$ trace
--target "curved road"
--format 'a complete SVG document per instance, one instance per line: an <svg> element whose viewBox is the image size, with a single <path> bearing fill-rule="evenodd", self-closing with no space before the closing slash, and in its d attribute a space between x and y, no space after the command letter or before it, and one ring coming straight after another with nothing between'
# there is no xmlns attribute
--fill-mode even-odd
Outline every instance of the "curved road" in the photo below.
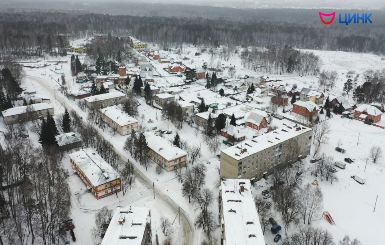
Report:
<svg viewBox="0 0 385 245"><path fill-rule="evenodd" d="M159 188L155 187L155 191L156 195L172 209L177 213L180 211L181 219L180 219L183 226L184 240L183 245L193 245L193 236L194 228L189 219L186 211L179 207L179 205L167 195ZM26 75L26 77L36 82L43 87L48 91L54 95L56 101L57 101L68 110L71 110L78 114L83 120L85 122L87 122L86 118L86 113L78 107L73 105L69 99L59 92L49 86L44 82L45 78L38 77L36 76ZM149 190L153 190L153 181L149 178L133 163L134 168L134 172L136 176L140 179ZM126 162L128 161L137 163L131 156L127 157L125 153L122 149L117 148L113 143L114 150L120 157L122 161ZM100 136L101 136L107 140L104 134L101 129L94 125L91 125L99 132Z"/></svg>

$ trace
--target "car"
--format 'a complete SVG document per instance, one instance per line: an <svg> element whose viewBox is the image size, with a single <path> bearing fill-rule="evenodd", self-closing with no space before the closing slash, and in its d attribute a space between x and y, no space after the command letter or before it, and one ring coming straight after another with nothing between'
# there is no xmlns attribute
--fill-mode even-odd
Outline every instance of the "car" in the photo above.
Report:
<svg viewBox="0 0 385 245"><path fill-rule="evenodd" d="M362 185L365 184L366 181L363 179L355 175L350 177L358 183Z"/></svg>
<svg viewBox="0 0 385 245"><path fill-rule="evenodd" d="M317 159L312 159L311 158L310 163L315 163L321 160L321 158Z"/></svg>
<svg viewBox="0 0 385 245"><path fill-rule="evenodd" d="M341 162L335 162L334 165L335 166L341 169L345 169L346 168L346 164Z"/></svg>
<svg viewBox="0 0 385 245"><path fill-rule="evenodd" d="M276 234L281 230L281 226L277 224L273 225L272 224L271 230L272 234Z"/></svg>
<svg viewBox="0 0 385 245"><path fill-rule="evenodd" d="M351 164L351 163L355 162L350 158L344 158L344 161Z"/></svg>
<svg viewBox="0 0 385 245"><path fill-rule="evenodd" d="M263 199L266 199L271 198L271 194L270 193L266 193L268 194L263 195Z"/></svg>
<svg viewBox="0 0 385 245"><path fill-rule="evenodd" d="M277 225L277 223L274 218L270 217L268 221L269 221L269 222L272 226Z"/></svg>
<svg viewBox="0 0 385 245"><path fill-rule="evenodd" d="M277 234L274 238L274 242L277 242L281 240L282 236L279 234Z"/></svg>
<svg viewBox="0 0 385 245"><path fill-rule="evenodd" d="M269 190L263 190L262 193L262 195L265 195L270 193Z"/></svg>
<svg viewBox="0 0 385 245"><path fill-rule="evenodd" d="M336 151L341 153L345 153L345 149L344 149L340 147L336 147L335 149Z"/></svg>
<svg viewBox="0 0 385 245"><path fill-rule="evenodd" d="M329 170L329 172L334 173L338 172L337 171L337 169L333 167L332 166Z"/></svg>

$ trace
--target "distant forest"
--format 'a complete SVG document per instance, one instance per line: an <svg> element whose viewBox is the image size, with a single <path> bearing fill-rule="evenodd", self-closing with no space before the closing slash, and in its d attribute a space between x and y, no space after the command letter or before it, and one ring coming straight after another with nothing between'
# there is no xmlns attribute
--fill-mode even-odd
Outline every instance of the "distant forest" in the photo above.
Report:
<svg viewBox="0 0 385 245"><path fill-rule="evenodd" d="M296 48L319 49L364 52L385 53L385 23L377 23L373 26L365 25L353 25L349 26L339 25L328 27L312 24L305 25L272 21L268 22L257 20L250 20L249 22L219 19L160 17L146 17L122 15L112 15L77 13L39 12L1 13L0 18L0 47L3 54L10 51L16 54L38 54L42 51L58 52L68 44L68 38L82 36L94 33L108 33L112 35L132 35L144 41L158 43L165 47L176 44L189 43L200 45L216 46L221 45L236 46L281 47L288 46ZM378 15L382 14L379 19L383 19L383 13L379 11Z"/></svg>

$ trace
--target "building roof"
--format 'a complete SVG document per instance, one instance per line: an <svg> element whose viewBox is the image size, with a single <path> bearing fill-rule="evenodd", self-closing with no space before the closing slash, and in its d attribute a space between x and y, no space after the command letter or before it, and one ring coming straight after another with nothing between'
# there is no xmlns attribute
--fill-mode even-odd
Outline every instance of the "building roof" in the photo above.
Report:
<svg viewBox="0 0 385 245"><path fill-rule="evenodd" d="M260 113L263 111L257 110L252 110L248 115L245 121L253 124L258 125L262 122L265 117L266 119L267 114L266 112Z"/></svg>
<svg viewBox="0 0 385 245"><path fill-rule="evenodd" d="M299 100L294 103L294 105L295 105L306 108L309 112L311 112L315 110L316 108L317 110L317 105L314 103L310 101L303 101Z"/></svg>
<svg viewBox="0 0 385 245"><path fill-rule="evenodd" d="M99 111L112 120L120 126L124 126L133 124L138 122L136 119L130 116L119 108L116 104L112 106L100 109L101 110Z"/></svg>
<svg viewBox="0 0 385 245"><path fill-rule="evenodd" d="M250 180L246 179L228 179L221 182L221 189L223 217L225 237L225 244L230 245L265 245L265 242L258 214L251 191L251 187ZM241 186L243 186L243 191L241 191Z"/></svg>
<svg viewBox="0 0 385 245"><path fill-rule="evenodd" d="M173 160L187 155L187 153L183 150L173 145L167 140L150 132L146 133L145 134L146 140L149 148L156 152L156 153L160 155L168 161L172 161Z"/></svg>
<svg viewBox="0 0 385 245"><path fill-rule="evenodd" d="M338 103L342 104L343 108L346 109L350 109L352 106L347 99L343 96L339 96L335 98L334 98Z"/></svg>
<svg viewBox="0 0 385 245"><path fill-rule="evenodd" d="M212 119L214 119L218 117L218 115L214 113L207 111L205 112L197 113L195 116L202 118L206 120L208 120L209 116L210 115Z"/></svg>
<svg viewBox="0 0 385 245"><path fill-rule="evenodd" d="M151 222L151 217L149 216L150 210L144 207L133 207L118 207L114 213L114 214L107 229L102 242L101 245L124 245L128 244L133 245L141 245L143 238L145 230L146 224Z"/></svg>
<svg viewBox="0 0 385 245"><path fill-rule="evenodd" d="M117 98L124 97L125 95L125 94L119 91L110 91L112 92L97 95L91 96L88 97L84 99L85 101L90 103L95 102L107 100Z"/></svg>
<svg viewBox="0 0 385 245"><path fill-rule="evenodd" d="M180 100L177 101L177 102L180 107L185 108L193 107L195 105L191 103L186 101Z"/></svg>
<svg viewBox="0 0 385 245"><path fill-rule="evenodd" d="M51 104L47 103L36 103L38 104L33 104L26 106L21 106L10 108L6 110L2 111L3 118L4 117L5 117L23 114L27 112L27 108L31 111L39 111L44 110L53 109L53 107Z"/></svg>
<svg viewBox="0 0 385 245"><path fill-rule="evenodd" d="M172 95L168 93L160 93L162 94L158 94L155 96L161 99L165 99L174 98L174 95Z"/></svg>
<svg viewBox="0 0 385 245"><path fill-rule="evenodd" d="M243 127L244 126L241 127L230 125L220 131L225 132L230 135L238 139L244 137L246 137L246 132L247 128Z"/></svg>
<svg viewBox="0 0 385 245"><path fill-rule="evenodd" d="M116 170L101 157L94 149L90 148L86 148L69 154L70 159L72 159L78 167L88 179L93 186L95 187L111 181L120 177Z"/></svg>
<svg viewBox="0 0 385 245"><path fill-rule="evenodd" d="M277 145L301 134L311 131L313 129L287 121L284 125L284 127L270 132L257 137L251 140L247 140L242 142L238 144L222 150L222 154L223 153L233 158L233 159L240 160L261 151L273 146Z"/></svg>
<svg viewBox="0 0 385 245"><path fill-rule="evenodd" d="M371 105L365 104L363 104L359 106L355 109L355 111L363 113L367 113L368 115L377 116L382 114L382 112L377 108Z"/></svg>
<svg viewBox="0 0 385 245"><path fill-rule="evenodd" d="M70 144L77 143L82 141L80 134L73 132L69 132L67 133L60 134L56 136L55 136L57 143L59 147L62 146L68 145Z"/></svg>

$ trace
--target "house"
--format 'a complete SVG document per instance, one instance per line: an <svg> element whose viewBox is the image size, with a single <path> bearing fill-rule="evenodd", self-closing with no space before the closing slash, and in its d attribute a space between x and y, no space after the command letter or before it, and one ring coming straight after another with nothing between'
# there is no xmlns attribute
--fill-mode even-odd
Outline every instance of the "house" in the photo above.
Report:
<svg viewBox="0 0 385 245"><path fill-rule="evenodd" d="M197 80L204 79L206 78L206 74L205 70L201 69L198 69L196 72L196 78Z"/></svg>
<svg viewBox="0 0 385 245"><path fill-rule="evenodd" d="M312 134L312 129L304 126L298 125L287 120L283 123L283 127L256 137L250 140L246 140L238 144L222 150L220 157L220 176L223 178L254 178L258 179L262 178L264 174L270 174L275 169L286 167L288 164L296 162L300 158L305 157L310 153Z"/></svg>
<svg viewBox="0 0 385 245"><path fill-rule="evenodd" d="M165 139L152 133L146 133L145 135L148 146L148 150L147 154L150 159L168 171L173 171L173 170L187 165L187 153L183 150L173 145Z"/></svg>
<svg viewBox="0 0 385 245"><path fill-rule="evenodd" d="M158 105L162 107L162 108L168 103L175 100L175 96L167 93L159 93L161 94L156 94L154 97L154 102Z"/></svg>
<svg viewBox="0 0 385 245"><path fill-rule="evenodd" d="M117 106L115 105L112 106L100 109L101 115L102 120L106 123L113 129L121 135L125 135L129 134L133 130L137 131L139 127L138 121L134 118L128 115Z"/></svg>
<svg viewBox="0 0 385 245"><path fill-rule="evenodd" d="M101 245L124 244L137 245L152 245L151 217L151 213L149 209L145 207L130 207L119 207L115 210L111 220L102 240Z"/></svg>
<svg viewBox="0 0 385 245"><path fill-rule="evenodd" d="M240 142L246 139L246 134L244 130L243 131L244 127L239 127L231 125L230 125L225 128L221 130L221 135L226 138L228 143L232 144Z"/></svg>
<svg viewBox="0 0 385 245"><path fill-rule="evenodd" d="M69 154L70 160L71 165L74 171L81 179L86 186L86 188L92 192L97 199L99 199L115 193L121 191L121 179L117 171L100 156L95 150L90 148L86 148L73 153Z"/></svg>
<svg viewBox="0 0 385 245"><path fill-rule="evenodd" d="M341 113L347 110L349 110L353 108L353 107L349 102L344 96L340 96L333 98L330 102L330 106L334 112L338 112L340 111Z"/></svg>
<svg viewBox="0 0 385 245"><path fill-rule="evenodd" d="M52 105L47 103L36 103L38 104L33 104L25 106L21 106L10 108L6 110L2 111L2 113L4 120L5 124L9 124L8 125L17 123L21 123L34 120L43 118L47 116L48 114L53 115L54 113L54 109Z"/></svg>
<svg viewBox="0 0 385 245"><path fill-rule="evenodd" d="M221 231L221 244L236 245L234 244L249 245L264 245L266 244L263 233L253 195L252 194L253 187L252 187L249 179L226 179L221 181L219 196L219 216Z"/></svg>
<svg viewBox="0 0 385 245"><path fill-rule="evenodd" d="M319 91L312 90L308 88L303 88L301 91L300 96L300 100L305 101L310 101L318 105L322 105L324 101L324 94L321 92L317 92Z"/></svg>
<svg viewBox="0 0 385 245"><path fill-rule="evenodd" d="M245 123L246 127L249 127L257 130L261 130L263 128L267 128L268 124L267 117L267 113L259 110L254 110L250 112L246 118Z"/></svg>
<svg viewBox="0 0 385 245"><path fill-rule="evenodd" d="M82 143L82 141L81 136L77 133L73 132L69 132L67 133L63 133L56 136L55 136L58 147L60 151L65 151L81 147Z"/></svg>
<svg viewBox="0 0 385 245"><path fill-rule="evenodd" d="M187 115L192 115L194 112L194 104L182 100L178 100L177 102L180 107L181 107L184 114Z"/></svg>
<svg viewBox="0 0 385 245"><path fill-rule="evenodd" d="M274 105L283 106L287 106L288 104L288 97L285 95L274 95L271 97L271 101Z"/></svg>
<svg viewBox="0 0 385 245"><path fill-rule="evenodd" d="M210 116L212 120L212 124L214 124L215 120L218 116L217 114L208 111L206 112L198 113L194 116L195 122L196 125L203 128L207 128L208 126L208 120Z"/></svg>
<svg viewBox="0 0 385 245"><path fill-rule="evenodd" d="M168 72L173 74L174 73L181 73L185 72L186 68L185 66L177 64L172 64L172 65L168 67Z"/></svg>
<svg viewBox="0 0 385 245"><path fill-rule="evenodd" d="M293 111L293 113L301 116L311 121L315 120L318 115L317 105L310 101L296 101L293 105L292 113Z"/></svg>
<svg viewBox="0 0 385 245"><path fill-rule="evenodd" d="M376 123L380 121L381 121L381 117L382 113L379 109L371 105L363 104L364 105L359 105L358 107L354 109L353 113L353 117L359 120L373 122L371 123Z"/></svg>
<svg viewBox="0 0 385 245"><path fill-rule="evenodd" d="M126 99L126 95L123 93L119 91L112 91L112 92L96 95L87 97L84 99L88 107L94 109L98 109L114 105L123 103Z"/></svg>

